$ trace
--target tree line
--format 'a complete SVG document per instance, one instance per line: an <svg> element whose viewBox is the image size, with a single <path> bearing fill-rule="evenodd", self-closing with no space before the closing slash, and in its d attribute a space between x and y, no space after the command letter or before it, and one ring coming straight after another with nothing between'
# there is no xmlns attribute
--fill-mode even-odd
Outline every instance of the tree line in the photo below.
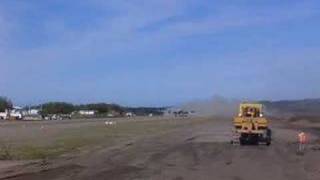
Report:
<svg viewBox="0 0 320 180"><path fill-rule="evenodd" d="M167 108L147 107L127 107L121 106L117 104L99 103L84 104L76 105L70 103L62 102L49 102L47 103L30 107L26 107L30 109L36 108L34 109L40 109L41 113L41 115L56 114L69 114L76 111L85 110L92 110L101 115L105 114L105 115L110 113L120 115L125 115L126 112L131 112L139 116L143 116L151 114L156 115L162 115L164 110Z"/></svg>
<svg viewBox="0 0 320 180"><path fill-rule="evenodd" d="M26 109L39 109L41 114L41 115L56 114L70 114L73 112L83 110L93 110L98 114L102 114L115 113L119 115L123 115L127 112L131 112L139 116L147 115L151 114L156 115L162 115L164 110L167 108L149 107L131 107L119 106L121 105L110 103L112 104L104 103L96 103L84 104L76 105L71 103L65 102L48 102L46 103L34 106L27 106L23 108ZM0 112L2 112L6 110L7 109L11 109L13 108L13 104L11 100L5 97L0 97Z"/></svg>

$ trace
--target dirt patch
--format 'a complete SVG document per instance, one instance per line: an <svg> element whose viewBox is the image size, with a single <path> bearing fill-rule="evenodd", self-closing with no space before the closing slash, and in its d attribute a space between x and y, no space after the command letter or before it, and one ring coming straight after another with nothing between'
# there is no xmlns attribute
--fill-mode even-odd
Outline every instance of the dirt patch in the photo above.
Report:
<svg viewBox="0 0 320 180"><path fill-rule="evenodd" d="M99 179L103 180L108 179L130 179L143 178L140 176L140 172L144 169L143 168L134 166L127 166L126 165L122 166L114 167L114 168L103 171L97 174L92 177L86 177L86 179L95 179L99 180Z"/></svg>
<svg viewBox="0 0 320 180"><path fill-rule="evenodd" d="M167 179L172 180L190 180L199 179L210 180L214 179L221 180L298 180L317 180L320 175L318 168L320 165L320 152L317 146L308 145L305 153L301 156L296 154L298 145L296 142L297 129L290 126L283 121L272 123L273 137L272 145L268 147L264 145L256 146L236 146L229 144L231 120L219 119L193 119L195 120L175 121L164 121L159 124L158 122L154 124L144 123L141 129L146 132L146 128L156 128L152 125L176 127L168 131L162 129L159 131L151 131L159 133L144 133L141 138L133 138L119 146L120 141L110 147L103 147L99 151L95 151L70 159L57 159L53 161L49 160L50 165L55 165L44 171L41 170L36 173L26 172L16 176L9 176L13 179L61 179L65 180L72 179L106 179L129 180L142 180L146 179L159 180ZM312 129L305 127L305 131L311 134L315 139L319 138L318 134L314 134ZM130 128L128 123L128 131L133 132Z"/></svg>
<svg viewBox="0 0 320 180"><path fill-rule="evenodd" d="M70 178L74 175L81 171L84 167L77 165L71 164L73 165L67 165L51 169L39 171L39 172L28 173L18 174L11 176L1 178L1 180L9 179L12 180L41 180L50 178L51 179L56 179L60 177L64 177L64 178L68 177Z"/></svg>

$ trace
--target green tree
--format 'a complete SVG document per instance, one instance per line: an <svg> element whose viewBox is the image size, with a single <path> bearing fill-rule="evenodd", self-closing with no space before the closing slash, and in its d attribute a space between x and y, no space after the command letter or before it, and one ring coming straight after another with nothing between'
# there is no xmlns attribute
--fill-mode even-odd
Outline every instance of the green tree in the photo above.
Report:
<svg viewBox="0 0 320 180"><path fill-rule="evenodd" d="M75 108L74 109L74 105L69 103L63 102L50 102L42 105L40 106L42 107L41 112L42 115L55 114L69 114L73 112Z"/></svg>
<svg viewBox="0 0 320 180"><path fill-rule="evenodd" d="M4 97L0 97L0 112L3 112L7 109L12 109L13 105L11 101L12 100L7 99L9 98Z"/></svg>

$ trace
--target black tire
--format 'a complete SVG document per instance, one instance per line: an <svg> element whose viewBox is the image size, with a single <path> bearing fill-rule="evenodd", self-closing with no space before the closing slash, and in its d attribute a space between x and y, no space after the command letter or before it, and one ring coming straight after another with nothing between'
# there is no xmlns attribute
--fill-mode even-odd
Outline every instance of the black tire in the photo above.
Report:
<svg viewBox="0 0 320 180"><path fill-rule="evenodd" d="M246 141L245 141L241 139L239 141L241 146L246 145Z"/></svg>
<svg viewBox="0 0 320 180"><path fill-rule="evenodd" d="M271 145L272 134L272 130L268 128L267 131L268 140L266 145L269 146Z"/></svg>
<svg viewBox="0 0 320 180"><path fill-rule="evenodd" d="M267 141L266 145L269 146L271 145L271 141Z"/></svg>
<svg viewBox="0 0 320 180"><path fill-rule="evenodd" d="M268 128L266 132L267 137L270 138L271 138L272 134L272 130Z"/></svg>

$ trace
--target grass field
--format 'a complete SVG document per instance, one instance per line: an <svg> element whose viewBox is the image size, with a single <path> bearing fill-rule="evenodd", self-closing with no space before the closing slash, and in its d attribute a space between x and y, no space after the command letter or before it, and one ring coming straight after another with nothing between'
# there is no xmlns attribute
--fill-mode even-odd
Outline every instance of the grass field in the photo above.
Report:
<svg viewBox="0 0 320 180"><path fill-rule="evenodd" d="M0 160L22 160L55 158L64 154L79 153L96 148L103 148L114 145L118 143L124 143L134 139L148 135L164 133L180 126L181 125L188 125L188 123L193 123L193 121L188 119L163 120L150 120L146 121L142 120L124 120L120 119L116 124L107 126L104 122L107 120L97 120L90 122L90 120L86 120L65 122L60 121L50 122L16 122L1 124L1 128L10 133L4 134L5 133L0 134L2 137L0 143Z"/></svg>

